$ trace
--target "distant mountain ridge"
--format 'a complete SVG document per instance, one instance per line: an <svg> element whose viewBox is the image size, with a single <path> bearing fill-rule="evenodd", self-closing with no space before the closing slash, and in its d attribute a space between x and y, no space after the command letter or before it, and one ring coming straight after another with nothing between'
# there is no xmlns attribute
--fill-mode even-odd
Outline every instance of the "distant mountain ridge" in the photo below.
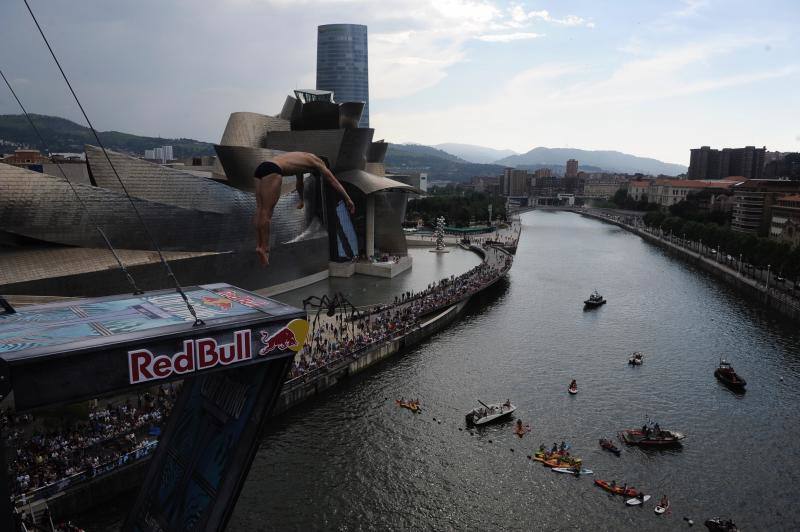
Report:
<svg viewBox="0 0 800 532"><path fill-rule="evenodd" d="M495 176L501 174L504 167L500 165L471 163L454 155L433 147L416 144L398 144L390 143L384 162L387 170L397 173L410 172L424 172L428 174L429 181L454 181L465 182L476 176Z"/></svg>
<svg viewBox="0 0 800 532"><path fill-rule="evenodd" d="M565 162L571 158L578 159L581 170L589 172L614 172L677 175L686 171L686 166L662 162L655 159L635 156L615 151L593 151L577 149L536 147L526 153L506 156L491 164L470 161L496 153L514 152L472 145L450 143L440 144L435 147L417 144L390 144L385 161L386 168L395 172L427 172L430 180L468 181L475 176L498 176L508 167L532 170L547 167L562 176ZM135 135L114 131L99 132L101 139L108 149L141 156L145 150L170 144L177 159L196 156L215 155L212 143L186 138L173 139ZM30 115L53 152L82 152L85 144L96 144L90 129L64 118L42 115ZM0 115L0 153L11 153L16 146L28 146L44 150L23 115ZM442 147L449 147L458 153L454 154Z"/></svg>
<svg viewBox="0 0 800 532"><path fill-rule="evenodd" d="M173 155L179 159L197 156L215 155L213 144L186 138L174 139L142 136L114 131L97 132L104 145L111 150L142 156L145 150L168 145L173 146ZM31 114L31 118L47 143L50 150L55 153L62 152L83 152L85 144L97 144L90 129L67 119L52 116ZM45 150L24 115L0 115L0 139L13 144ZM0 146L0 153L5 150Z"/></svg>
<svg viewBox="0 0 800 532"><path fill-rule="evenodd" d="M555 164L564 165L568 159L575 159L579 161L579 167L588 166L598 167L608 172L635 173L641 173L655 175L661 174L674 176L687 172L687 167L682 165L662 162L656 159L636 156L616 151L597 151L567 148L553 148L537 147L523 154L515 155L498 160L495 164L519 167L526 165L548 165Z"/></svg>
<svg viewBox="0 0 800 532"><path fill-rule="evenodd" d="M518 154L517 152L507 149L496 149L477 145L454 143L435 144L434 147L454 155L468 162L484 164L490 164L504 158Z"/></svg>

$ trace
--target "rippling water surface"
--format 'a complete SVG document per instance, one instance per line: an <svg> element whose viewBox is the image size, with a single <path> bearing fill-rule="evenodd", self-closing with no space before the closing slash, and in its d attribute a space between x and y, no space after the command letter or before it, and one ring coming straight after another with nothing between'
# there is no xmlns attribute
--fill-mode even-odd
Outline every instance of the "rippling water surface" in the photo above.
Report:
<svg viewBox="0 0 800 532"><path fill-rule="evenodd" d="M230 524L230 530L388 529L547 530L649 530L685 528L684 515L693 518L700 529L705 518L718 514L731 516L742 529L796 530L800 450L800 333L795 325L751 303L712 278L618 228L569 213L536 212L523 215L523 232L515 264L506 282L471 307L465 318L424 344L277 418L263 441ZM598 437L614 437L618 430L641 425L646 415L688 435L681 450L648 452L626 447L619 458L598 448ZM476 402L508 399L518 405L516 416L534 427L522 440L512 434L512 421L469 432L462 417ZM540 443L551 444L565 439L596 475L579 478L555 474L527 458ZM593 478L625 482L657 497L667 493L673 505L669 515L655 516L652 502L643 508L630 508L593 485ZM712 373L722 355L748 380L748 393L739 397L717 383ZM582 301L596 287L610 302L596 311L583 312ZM394 398L419 397L425 410L418 416L395 406ZM627 354L638 349L647 354L643 367L628 367ZM580 394L570 397L565 388L572 377L578 380Z"/></svg>

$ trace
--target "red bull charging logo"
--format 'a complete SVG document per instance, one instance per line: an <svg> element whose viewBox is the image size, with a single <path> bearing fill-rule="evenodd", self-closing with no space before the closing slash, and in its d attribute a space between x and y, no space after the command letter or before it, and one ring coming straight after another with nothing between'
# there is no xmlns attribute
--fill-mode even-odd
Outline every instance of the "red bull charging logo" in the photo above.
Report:
<svg viewBox="0 0 800 532"><path fill-rule="evenodd" d="M304 345L308 330L308 323L306 320L296 319L289 322L286 327L271 335L266 331L261 331L261 342L263 347L259 351L259 355L264 356L276 349L280 351L290 349L296 352L300 351Z"/></svg>
<svg viewBox="0 0 800 532"><path fill-rule="evenodd" d="M159 355L147 349L128 351L129 376L131 385L165 378L175 375L183 375L227 365L239 363L253 359L253 352L258 348L258 356L263 357L274 351L280 352L288 349L297 352L304 346L308 328L308 321L298 319L290 321L288 325L272 334L267 331L260 330L260 345L253 346L251 329L240 330L233 333L233 343L221 344L214 338L203 338L183 341L181 351L170 355L165 354Z"/></svg>

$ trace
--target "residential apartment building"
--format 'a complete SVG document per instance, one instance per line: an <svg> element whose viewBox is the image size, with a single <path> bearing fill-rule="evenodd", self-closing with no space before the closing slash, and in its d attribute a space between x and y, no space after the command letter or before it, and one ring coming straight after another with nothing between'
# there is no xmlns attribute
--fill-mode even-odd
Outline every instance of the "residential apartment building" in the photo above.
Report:
<svg viewBox="0 0 800 532"><path fill-rule="evenodd" d="M565 177L578 177L578 160L573 159L569 159L566 163Z"/></svg>
<svg viewBox="0 0 800 532"><path fill-rule="evenodd" d="M502 194L506 196L529 196L530 176L526 170L521 170L510 168L505 168L501 182L502 188Z"/></svg>
<svg viewBox="0 0 800 532"><path fill-rule="evenodd" d="M740 148L725 148L721 150L713 149L708 146L690 150L690 163L688 173L688 179L692 180L713 179L719 179L731 176L742 176L748 179L760 179L763 175L766 157L766 147L758 148L751 146Z"/></svg>
<svg viewBox="0 0 800 532"><path fill-rule="evenodd" d="M777 199L776 203L772 208L772 213L770 231L769 237L780 242L785 242L793 246L800 246L800 194L787 195Z"/></svg>
<svg viewBox="0 0 800 532"><path fill-rule="evenodd" d="M651 181L647 191L648 202L658 204L660 208L665 209L686 199L690 194L705 191L711 192L712 199L709 209L714 211L713 204L716 200L712 197L714 196L730 194L730 189L745 180L689 180L667 179L656 179Z"/></svg>
<svg viewBox="0 0 800 532"><path fill-rule="evenodd" d="M649 197L648 194L652 181L653 180L640 180L632 180L628 182L627 191L627 195L635 201L640 201Z"/></svg>
<svg viewBox="0 0 800 532"><path fill-rule="evenodd" d="M766 236L771 232L773 206L783 197L800 193L800 181L780 180L751 180L742 182L734 187L733 213L731 223L732 230L741 232Z"/></svg>
<svg viewBox="0 0 800 532"><path fill-rule="evenodd" d="M33 149L16 149L14 153L5 157L0 160L3 163L26 168L30 165L41 165L45 163L49 163L50 159L46 156L42 155L39 150Z"/></svg>
<svg viewBox="0 0 800 532"><path fill-rule="evenodd" d="M625 186L625 182L612 182L587 180L583 186L583 196L587 198L596 198L609 199L621 188Z"/></svg>

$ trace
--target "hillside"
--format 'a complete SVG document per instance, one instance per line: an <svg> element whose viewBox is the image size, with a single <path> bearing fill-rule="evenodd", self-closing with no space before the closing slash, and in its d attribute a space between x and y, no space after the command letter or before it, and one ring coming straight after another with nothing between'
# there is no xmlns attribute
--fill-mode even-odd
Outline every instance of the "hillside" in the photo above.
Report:
<svg viewBox="0 0 800 532"><path fill-rule="evenodd" d="M409 172L427 172L429 180L446 180L466 182L474 176L500 175L503 170L504 166L493 164L481 164L471 163L441 150L427 146L412 144L390 144L386 154L385 163L386 169L396 173Z"/></svg>
<svg viewBox="0 0 800 532"><path fill-rule="evenodd" d="M604 171L630 173L643 173L653 175L678 175L687 171L687 167L682 165L667 163L651 158L640 157L616 151L595 151L565 148L551 148L537 147L523 154L510 156L497 161L496 164L520 167L524 165L549 165L553 164L564 165L568 159L578 159L581 171L587 166L601 167Z"/></svg>
<svg viewBox="0 0 800 532"><path fill-rule="evenodd" d="M143 155L145 150L168 145L173 146L174 156L179 159L188 157L215 154L213 144L185 138L174 139L140 136L114 131L99 132L100 138L107 148L125 153ZM89 128L63 118L32 114L31 118L41 133L52 152L82 152L85 144L97 144ZM13 144L44 150L24 115L0 115L0 139ZM9 147L6 151L12 151Z"/></svg>
<svg viewBox="0 0 800 532"><path fill-rule="evenodd" d="M518 154L512 150L506 149L500 150L482 146L466 144L452 143L436 144L434 147L456 156L468 162L474 163L489 164L506 157Z"/></svg>

